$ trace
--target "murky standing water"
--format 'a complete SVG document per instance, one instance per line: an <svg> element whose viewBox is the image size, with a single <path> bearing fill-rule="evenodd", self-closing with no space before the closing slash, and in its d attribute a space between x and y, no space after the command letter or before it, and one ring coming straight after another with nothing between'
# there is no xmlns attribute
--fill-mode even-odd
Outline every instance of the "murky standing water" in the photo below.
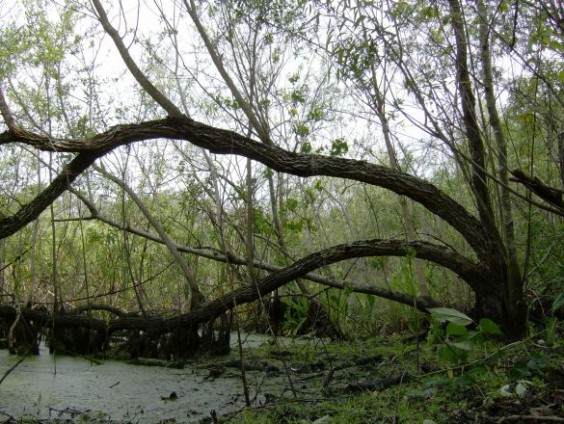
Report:
<svg viewBox="0 0 564 424"><path fill-rule="evenodd" d="M235 376L214 381L208 381L209 370L203 369L192 369L188 367L181 370L158 367L137 366L115 361L105 361L101 364L96 364L82 358L50 355L43 349L39 356L26 358L0 385L0 421L5 417L19 418L29 416L43 419L50 418L79 418L81 413L87 413L88 417L143 423L154 423L166 420L175 420L179 422L193 422L207 416L213 408L220 414L238 409L244 404L240 379ZM6 350L0 350L0 377L21 358L9 355ZM175 400L162 399L169 397L173 391L179 398Z"/></svg>

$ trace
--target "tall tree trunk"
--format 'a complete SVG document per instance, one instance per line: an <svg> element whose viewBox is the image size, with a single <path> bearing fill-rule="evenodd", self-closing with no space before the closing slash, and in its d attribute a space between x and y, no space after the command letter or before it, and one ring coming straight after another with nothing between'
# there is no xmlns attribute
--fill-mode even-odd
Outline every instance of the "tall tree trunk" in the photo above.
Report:
<svg viewBox="0 0 564 424"><path fill-rule="evenodd" d="M476 316L489 317L502 326L508 337L515 338L521 336L524 330L524 317L522 313L523 297L517 278L518 272L511 263L510 259L495 222L493 206L488 185L486 166L484 142L482 137L476 112L476 101L469 69L468 58L468 42L466 30L464 25L463 12L459 0L449 0L455 40L455 53L456 79L461 98L462 118L471 158L472 182L472 187L480 220L488 235L488 245L485 249L491 253L480 258L490 271L488 277L475 289L476 299Z"/></svg>
<svg viewBox="0 0 564 424"><path fill-rule="evenodd" d="M489 37L490 37L489 15L484 0L478 0L480 45L481 51L480 59L482 66L482 83L484 90L487 109L489 117L489 123L491 127L495 144L498 177L501 183L498 187L501 224L507 252L508 269L506 287L504 291L507 295L507 303L508 313L512 321L524 323L525 315L525 306L523 296L523 280L518 261L511 201L509 190L509 174L507 162L507 146L496 104L496 98L494 88Z"/></svg>

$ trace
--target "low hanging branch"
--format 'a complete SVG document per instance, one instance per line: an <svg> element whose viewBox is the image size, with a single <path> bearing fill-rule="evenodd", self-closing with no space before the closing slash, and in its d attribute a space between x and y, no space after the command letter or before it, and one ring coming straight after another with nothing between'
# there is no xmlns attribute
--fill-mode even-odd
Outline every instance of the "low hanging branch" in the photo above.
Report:
<svg viewBox="0 0 564 424"><path fill-rule="evenodd" d="M98 150L86 151L80 153L66 165L62 171L51 183L51 184L30 202L21 207L19 211L13 215L0 219L0 240L14 234L26 225L34 220L64 192L65 192L78 177L83 172L99 158L106 154L109 150L103 149ZM0 134L0 144L2 144L1 138L7 134L10 138L10 132Z"/></svg>
<svg viewBox="0 0 564 424"><path fill-rule="evenodd" d="M236 305L240 305L252 302L289 282L301 277L319 268L344 260L361 257L380 256L412 256L433 261L457 273L466 281L473 282L477 285L483 280L484 274L480 266L470 261L456 252L449 248L421 241L379 240L375 239L339 245L317 252L301 259L291 265L260 280L257 285L245 286L235 290L211 302L205 304L188 314L178 316L161 321L160 328L170 330L178 326L188 326L210 321ZM394 300L413 306L419 305L423 310L434 305L424 299L398 293ZM130 325L136 327L135 322L142 323L142 319L134 318L128 318Z"/></svg>
<svg viewBox="0 0 564 424"><path fill-rule="evenodd" d="M376 239L338 245L312 254L260 280L257 285L243 286L213 301L204 304L189 313L169 318L132 316L121 314L107 323L103 320L81 315L67 314L54 317L56 326L67 326L91 328L111 334L119 330L132 329L150 330L153 334L170 332L176 328L194 326L214 319L235 306L252 302L289 282L302 277L315 270L334 263L353 258L375 256L412 256L433 261L454 271L467 281L479 282L483 277L480 266L470 261L449 248L421 241L380 240ZM381 296L416 308L425 312L429 308L438 305L425 298L417 298L406 294L395 292L367 284L360 286L349 286L344 283L332 285L329 279L327 285L342 288L348 287L355 291ZM46 313L34 310L22 308L23 315L36 320L46 320ZM15 315L13 306L1 306L0 315L9 318Z"/></svg>

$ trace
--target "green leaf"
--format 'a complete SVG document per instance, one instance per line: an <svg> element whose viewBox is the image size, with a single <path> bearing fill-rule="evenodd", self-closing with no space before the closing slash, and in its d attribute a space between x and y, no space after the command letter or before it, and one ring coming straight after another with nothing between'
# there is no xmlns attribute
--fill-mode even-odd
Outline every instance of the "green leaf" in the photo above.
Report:
<svg viewBox="0 0 564 424"><path fill-rule="evenodd" d="M470 351L476 347L476 344L471 341L464 341L460 342L456 342L451 344L453 346L461 350L466 351Z"/></svg>
<svg viewBox="0 0 564 424"><path fill-rule="evenodd" d="M304 142L301 146L301 152L307 154L311 152L312 148L311 144L308 142Z"/></svg>
<svg viewBox="0 0 564 424"><path fill-rule="evenodd" d="M288 209L293 211L296 210L299 204L298 200L294 198L288 198L286 202L286 206Z"/></svg>
<svg viewBox="0 0 564 424"><path fill-rule="evenodd" d="M549 346L551 346L556 342L557 334L558 322L558 318L553 316L554 317L548 317L545 321L545 325L546 341Z"/></svg>
<svg viewBox="0 0 564 424"><path fill-rule="evenodd" d="M453 349L445 345L438 347L437 355L442 362L452 363L456 362L456 355L453 350Z"/></svg>
<svg viewBox="0 0 564 424"><path fill-rule="evenodd" d="M299 73L296 73L288 77L288 81L293 84L297 83L299 81L300 77Z"/></svg>
<svg viewBox="0 0 564 424"><path fill-rule="evenodd" d="M437 6L427 6L422 9L419 13L419 17L424 21L433 19L439 17L439 12Z"/></svg>
<svg viewBox="0 0 564 424"><path fill-rule="evenodd" d="M303 123L296 123L294 126L294 132L299 136L305 137L305 136L309 135L310 131L309 127L307 124Z"/></svg>
<svg viewBox="0 0 564 424"><path fill-rule="evenodd" d="M263 174L265 178L269 179L269 178L273 177L274 173L272 169L270 168L266 168Z"/></svg>
<svg viewBox="0 0 564 424"><path fill-rule="evenodd" d="M468 334L468 331L466 327L457 324L452 322L449 322L447 326L446 331L447 336L464 336Z"/></svg>
<svg viewBox="0 0 564 424"><path fill-rule="evenodd" d="M527 363L527 367L532 370L536 371L540 371L541 370L547 366L547 361L544 355L539 353L535 353L531 355L531 357Z"/></svg>
<svg viewBox="0 0 564 424"><path fill-rule="evenodd" d="M322 119L324 115L324 113L322 109L318 107L312 107L308 115L308 118L314 121L318 121Z"/></svg>
<svg viewBox="0 0 564 424"><path fill-rule="evenodd" d="M496 335L503 335L503 334L499 327L496 323L491 320L487 318L482 318L479 323L478 328L483 334Z"/></svg>
<svg viewBox="0 0 564 424"><path fill-rule="evenodd" d="M502 1L499 5L498 7L501 12L507 13L510 9L509 5L507 1Z"/></svg>
<svg viewBox="0 0 564 424"><path fill-rule="evenodd" d="M511 370L512 374L518 377L528 377L532 375L532 371L527 364L526 360L522 359L515 362Z"/></svg>
<svg viewBox="0 0 564 424"><path fill-rule="evenodd" d="M511 386L510 384L506 384L500 388L500 392L501 396L505 397L509 397L512 396Z"/></svg>
<svg viewBox="0 0 564 424"><path fill-rule="evenodd" d="M463 313L455 309L440 307L435 308L430 308L429 311L433 317L441 322L450 322L462 326L467 326L474 321L469 317Z"/></svg>
<svg viewBox="0 0 564 424"><path fill-rule="evenodd" d="M369 263L371 267L372 268L376 270L380 270L384 269L387 262L387 257L372 257Z"/></svg>
<svg viewBox="0 0 564 424"><path fill-rule="evenodd" d="M519 381L516 386L515 389L515 394L519 397L524 397L527 393L529 391L528 389L528 385L531 383L524 381Z"/></svg>
<svg viewBox="0 0 564 424"><path fill-rule="evenodd" d="M425 381L422 381L422 386L425 390L440 388L445 386L449 384L450 380L444 377L430 377L429 379L425 379Z"/></svg>
<svg viewBox="0 0 564 424"><path fill-rule="evenodd" d="M347 142L343 139L342 138L338 138L338 139L333 140L331 148L330 156L340 156L343 154L348 152L348 146Z"/></svg>
<svg viewBox="0 0 564 424"><path fill-rule="evenodd" d="M549 47L553 50L558 51L560 52L564 50L564 44L563 44L556 40L551 40L549 43Z"/></svg>
<svg viewBox="0 0 564 424"><path fill-rule="evenodd" d="M466 373L461 375L455 380L455 384L459 386L466 386L476 384L476 379L473 375Z"/></svg>
<svg viewBox="0 0 564 424"><path fill-rule="evenodd" d="M303 91L297 89L297 90L292 91L291 95L291 99L294 104L300 103L301 104L305 103L306 99L304 94Z"/></svg>
<svg viewBox="0 0 564 424"><path fill-rule="evenodd" d="M303 221L301 220L289 220L284 224L284 228L294 233L300 233L303 229Z"/></svg>

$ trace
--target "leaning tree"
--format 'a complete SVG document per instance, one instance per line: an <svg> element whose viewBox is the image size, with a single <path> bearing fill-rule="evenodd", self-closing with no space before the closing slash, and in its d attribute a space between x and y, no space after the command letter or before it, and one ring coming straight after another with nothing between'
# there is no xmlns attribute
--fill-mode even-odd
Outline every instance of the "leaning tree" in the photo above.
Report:
<svg viewBox="0 0 564 424"><path fill-rule="evenodd" d="M334 279L317 273L329 265L357 258L390 256L414 258L446 268L465 282L475 294L474 316L492 318L512 339L524 333L526 309L524 294L526 257L520 250L527 237L516 233L515 205L527 204L563 217L562 191L556 188L563 180L546 184L533 173L541 159L518 157L519 125L511 122L506 103L518 81L532 80L561 110L564 101L558 85L562 81L563 9L553 2L462 2L455 0L432 3L415 1L343 2L218 2L176 1L169 10L149 1L130 11L94 0L72 2L65 11L37 3L41 13L28 13L26 22L16 19L2 30L0 105L4 128L0 140L3 155L17 154L18 149L52 152L64 165L44 164L46 170L59 170L31 199L20 205L1 205L0 240L9 238L37 219L67 190L79 196L94 217L109 225L121 225L100 215L93 202L73 188L88 169L95 168L126 190L146 217L153 231L122 229L165 245L191 293L190 312L158 323L165 332L178 326L208 322L235 306L251 302L295 280L306 293L305 279L332 287L373 294L425 310L435 304L425 286L424 269L420 267L421 297L368 283ZM219 231L216 249L184 246L176 242L125 182L107 172L103 159L133 143L159 143L165 139L200 147L211 178L200 182L213 200L219 197L218 181L229 179L229 175L219 176L216 167L221 157L246 157L246 204L248 211L242 253L233 252L224 240L220 218L226 210L208 211ZM382 188L400 196L406 233L402 239L357 240L311 251L297 260L283 235L278 186L291 175L306 179L326 177ZM184 258L187 253L247 268L247 281L212 300L206 299L192 269ZM287 261L282 265L267 264L257 256L253 214L257 165L262 163L268 201L260 207L269 211L278 246ZM433 164L418 173L400 162L414 146L408 140L436 149L457 170L458 198L432 182ZM330 125L376 126L370 136L385 143L384 156L371 155L324 130L311 137L311 127L331 115ZM305 62L319 91L336 90L342 98L338 108L318 105L299 118L307 87L295 88ZM408 211L413 203L455 230L457 243L418 230ZM99 47L110 40L116 53L98 69L84 67L84 57L95 57ZM564 152L561 141L558 149L531 150L535 155L548 154L544 167L564 172ZM156 323L129 315L114 322L115 328L138 328ZM120 86L127 76L134 78L139 91L133 96ZM117 78L97 79L119 67L125 71ZM552 140L561 128L535 135ZM315 145L325 141L331 145L326 154ZM145 102L144 113L134 113L139 102ZM417 134L402 140L402 132ZM368 134L356 127L358 137ZM424 163L424 155L411 160Z"/></svg>

